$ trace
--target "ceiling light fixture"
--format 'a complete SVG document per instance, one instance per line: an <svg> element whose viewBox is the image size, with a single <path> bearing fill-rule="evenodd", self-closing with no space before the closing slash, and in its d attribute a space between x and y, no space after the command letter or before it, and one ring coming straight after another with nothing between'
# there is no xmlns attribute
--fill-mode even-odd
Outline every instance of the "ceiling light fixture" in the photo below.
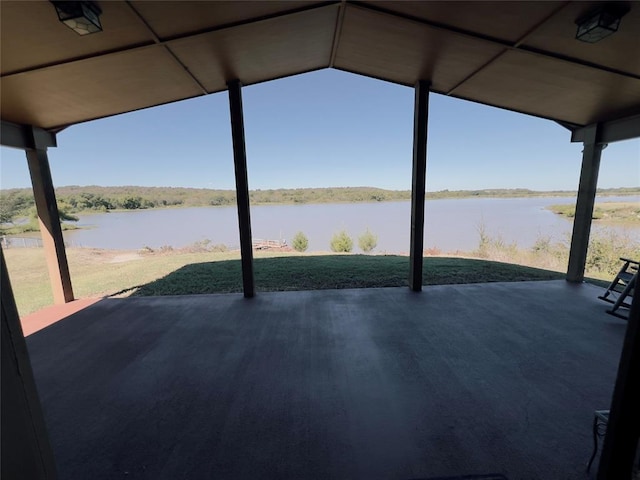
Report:
<svg viewBox="0 0 640 480"><path fill-rule="evenodd" d="M102 12L98 6L93 2L89 1L56 1L52 0L51 2L55 7L59 20L79 35L86 35L102 31L102 26L99 17Z"/></svg>
<svg viewBox="0 0 640 480"><path fill-rule="evenodd" d="M589 43L595 43L609 36L617 31L619 27L621 19L630 9L627 4L612 3L606 4L594 10L589 11L588 13L576 20L577 27L576 39Z"/></svg>

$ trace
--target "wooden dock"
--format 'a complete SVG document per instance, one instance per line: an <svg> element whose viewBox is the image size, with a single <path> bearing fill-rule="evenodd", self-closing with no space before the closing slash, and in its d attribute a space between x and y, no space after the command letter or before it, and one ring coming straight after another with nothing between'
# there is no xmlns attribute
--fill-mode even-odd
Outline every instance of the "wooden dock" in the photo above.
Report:
<svg viewBox="0 0 640 480"><path fill-rule="evenodd" d="M252 245L255 250L266 250L271 249L282 248L287 246L286 240L277 240L257 239L253 239Z"/></svg>

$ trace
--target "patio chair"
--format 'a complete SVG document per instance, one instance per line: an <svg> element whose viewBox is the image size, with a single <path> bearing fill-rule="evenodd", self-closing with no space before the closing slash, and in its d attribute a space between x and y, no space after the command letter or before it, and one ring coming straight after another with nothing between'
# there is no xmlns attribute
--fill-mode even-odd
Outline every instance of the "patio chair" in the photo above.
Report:
<svg viewBox="0 0 640 480"><path fill-rule="evenodd" d="M597 297L614 305L606 312L623 319L628 320L628 312L626 316L618 311L622 307L630 310L631 303L635 290L640 262L626 258L621 257L620 260L624 262L623 265L603 295Z"/></svg>
<svg viewBox="0 0 640 480"><path fill-rule="evenodd" d="M590 458L587 465L587 473L589 472L598 451L598 441L606 435L606 431L608 424L610 410L596 410L594 413L594 417L592 430L594 445ZM639 441L636 450L635 465L633 471L631 480L640 480L640 443Z"/></svg>
<svg viewBox="0 0 640 480"><path fill-rule="evenodd" d="M609 410L596 410L594 416L592 431L593 435L594 447L590 458L587 465L587 472L589 472L598 451L598 440L603 437L606 433L606 429L608 424L609 414Z"/></svg>

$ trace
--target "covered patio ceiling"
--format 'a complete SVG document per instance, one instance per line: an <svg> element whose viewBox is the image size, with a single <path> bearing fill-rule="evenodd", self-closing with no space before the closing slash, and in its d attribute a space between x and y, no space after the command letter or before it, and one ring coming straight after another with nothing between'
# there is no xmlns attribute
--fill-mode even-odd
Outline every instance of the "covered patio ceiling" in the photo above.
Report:
<svg viewBox="0 0 640 480"><path fill-rule="evenodd" d="M595 45L575 40L577 18L597 6L597 2L405 2L382 1L342 2L289 1L228 2L153 1L101 2L103 32L80 37L58 21L53 5L46 1L22 2L5 0L1 4L1 120L55 131L72 124L226 90L229 81L238 79L244 86L323 68L334 68L410 86L429 78L431 91L559 121L569 126L581 126L640 114L640 8L632 8L622 19L619 31Z"/></svg>

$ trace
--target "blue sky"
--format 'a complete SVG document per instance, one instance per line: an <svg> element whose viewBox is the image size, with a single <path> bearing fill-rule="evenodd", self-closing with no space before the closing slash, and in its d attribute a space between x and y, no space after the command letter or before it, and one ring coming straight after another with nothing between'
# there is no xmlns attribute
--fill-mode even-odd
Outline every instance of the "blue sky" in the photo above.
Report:
<svg viewBox="0 0 640 480"><path fill-rule="evenodd" d="M325 70L243 88L243 96L250 189L345 186L373 186L392 189L409 189L411 184L413 89L334 70ZM48 150L55 185L105 185L179 186L234 189L232 146L227 93L216 94L73 126L58 134L58 148ZM582 144L570 144L569 132L554 122L433 94L430 99L427 187L429 191L448 189L518 188L575 190L578 184ZM639 186L640 182L640 139L610 145L604 152L599 181L599 187ZM0 184L2 188L26 187L30 185L24 152L1 148Z"/></svg>

